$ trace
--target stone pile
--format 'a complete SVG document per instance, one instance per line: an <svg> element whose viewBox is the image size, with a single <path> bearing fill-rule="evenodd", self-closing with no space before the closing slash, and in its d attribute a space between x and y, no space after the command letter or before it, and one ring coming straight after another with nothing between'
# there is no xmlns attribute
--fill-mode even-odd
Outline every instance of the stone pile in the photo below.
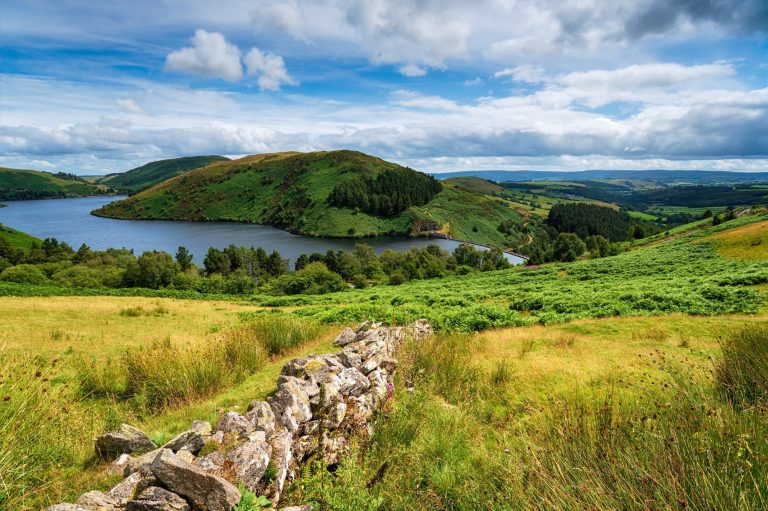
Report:
<svg viewBox="0 0 768 511"><path fill-rule="evenodd" d="M407 338L419 340L433 334L427 321L420 320L406 327L388 327L367 321L354 330L346 328L334 341L343 351L328 355L314 355L289 361L282 369L276 392L264 401L251 401L244 416L232 410L224 413L213 427L208 422L194 421L190 429L178 435L162 446L157 446L142 431L124 424L117 431L103 435L96 440L97 455L107 459L117 458L110 470L121 472L125 479L108 492L91 491L81 496L75 504L60 504L49 507L47 511L230 511L240 500L239 484L258 495L267 495L276 506L288 482L295 478L304 462L314 455L329 465L338 463L348 451L352 436L370 435L372 414L393 394L393 374L398 363L394 358L397 347ZM305 508L283 508L299 511Z"/></svg>

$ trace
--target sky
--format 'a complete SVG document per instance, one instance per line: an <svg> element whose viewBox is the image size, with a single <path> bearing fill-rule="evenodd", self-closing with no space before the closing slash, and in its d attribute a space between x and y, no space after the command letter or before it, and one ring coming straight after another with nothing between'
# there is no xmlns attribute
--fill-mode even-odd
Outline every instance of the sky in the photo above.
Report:
<svg viewBox="0 0 768 511"><path fill-rule="evenodd" d="M768 170L768 1L762 0L178 0L95 1L91 0L0 0L0 166L91 174L124 171L156 159L205 154L242 155L267 152L354 149L429 172L494 169L570 170L587 169L643 169Z"/></svg>

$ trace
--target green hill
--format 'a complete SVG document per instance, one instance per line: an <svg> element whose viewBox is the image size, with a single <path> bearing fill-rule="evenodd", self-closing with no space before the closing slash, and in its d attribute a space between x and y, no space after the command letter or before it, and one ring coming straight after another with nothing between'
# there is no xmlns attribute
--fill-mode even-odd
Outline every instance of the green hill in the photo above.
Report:
<svg viewBox="0 0 768 511"><path fill-rule="evenodd" d="M23 200L72 197L103 194L111 192L109 186L91 184L76 176L62 173L54 174L41 171L4 168L0 168L0 200Z"/></svg>
<svg viewBox="0 0 768 511"><path fill-rule="evenodd" d="M521 216L514 210L492 198L475 192L455 183L445 182L430 191L423 174L363 153L351 151L330 151L307 153L292 152L256 155L230 161L219 162L181 175L143 191L128 199L109 204L93 213L100 216L129 219L166 219L200 221L235 221L272 225L296 233L325 237L359 237L391 234L414 235L438 232L459 239L493 245L505 245L509 241L498 229L502 221L521 222ZM333 204L338 204L340 197L350 203L358 201L360 193L370 194L371 205L366 198L363 207L333 207L329 198L335 189ZM393 207L386 208L378 203L385 195Z"/></svg>
<svg viewBox="0 0 768 511"><path fill-rule="evenodd" d="M221 161L230 161L226 157L215 155L210 156L204 156L184 157L155 161L119 174L111 175L101 181L111 186L137 192L145 189L188 171Z"/></svg>
<svg viewBox="0 0 768 511"><path fill-rule="evenodd" d="M3 240L8 243L11 247L17 248L30 249L34 244L41 245L41 240L33 236L6 226L0 223L0 240Z"/></svg>

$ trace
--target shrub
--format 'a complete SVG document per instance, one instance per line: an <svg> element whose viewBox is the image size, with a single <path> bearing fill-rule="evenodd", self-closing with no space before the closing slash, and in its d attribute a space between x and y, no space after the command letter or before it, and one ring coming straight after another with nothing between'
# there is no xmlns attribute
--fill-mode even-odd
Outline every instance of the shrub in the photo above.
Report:
<svg viewBox="0 0 768 511"><path fill-rule="evenodd" d="M49 280L38 266L27 264L22 264L16 266L8 267L0 273L0 280L2 281L13 282L21 284L42 285L49 283Z"/></svg>
<svg viewBox="0 0 768 511"><path fill-rule="evenodd" d="M716 371L720 387L731 402L740 406L763 405L768 404L768 323L761 323L744 327L721 341L722 356L716 366Z"/></svg>

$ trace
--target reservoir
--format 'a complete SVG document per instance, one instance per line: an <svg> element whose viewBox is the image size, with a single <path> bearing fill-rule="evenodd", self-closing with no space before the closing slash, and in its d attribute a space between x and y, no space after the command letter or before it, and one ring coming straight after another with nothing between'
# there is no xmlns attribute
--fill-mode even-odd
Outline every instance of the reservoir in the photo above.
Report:
<svg viewBox="0 0 768 511"><path fill-rule="evenodd" d="M55 238L72 246L75 250L84 242L93 249L122 248L133 249L137 255L145 251L160 250L175 254L179 246L184 246L191 251L197 264L201 264L209 247L223 248L229 245L263 247L268 253L275 249L292 264L300 254L316 252L324 253L330 250L353 250L356 243L364 243L373 247L379 253L385 249L404 250L435 244L450 252L460 244L453 240L398 237L388 236L362 239L318 238L296 235L269 226L226 222L203 222L120 220L92 216L90 212L112 201L125 197L105 196L80 198L5 202L6 207L0 208L0 223L40 238ZM512 264L521 264L524 260L511 254L504 254Z"/></svg>

